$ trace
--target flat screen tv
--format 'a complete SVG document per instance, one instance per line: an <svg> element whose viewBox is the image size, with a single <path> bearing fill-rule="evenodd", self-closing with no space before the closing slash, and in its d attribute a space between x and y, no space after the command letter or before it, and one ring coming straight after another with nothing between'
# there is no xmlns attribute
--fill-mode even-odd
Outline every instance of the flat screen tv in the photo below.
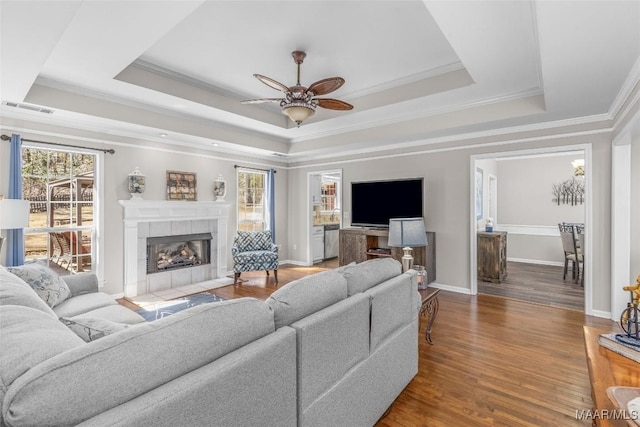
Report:
<svg viewBox="0 0 640 427"><path fill-rule="evenodd" d="M404 218L423 217L423 178L404 179L379 181L352 182L351 187L351 225L356 226L388 228L390 218Z"/></svg>

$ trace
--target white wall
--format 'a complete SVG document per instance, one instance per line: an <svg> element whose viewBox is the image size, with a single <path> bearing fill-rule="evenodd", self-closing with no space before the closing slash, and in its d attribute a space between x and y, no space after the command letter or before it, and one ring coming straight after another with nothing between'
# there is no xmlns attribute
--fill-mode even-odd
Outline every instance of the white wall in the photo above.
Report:
<svg viewBox="0 0 640 427"><path fill-rule="evenodd" d="M630 202L631 220L630 257L630 279L629 283L635 283L637 278L640 274L640 183L640 134L638 134L631 140L631 183L630 194L631 198Z"/></svg>
<svg viewBox="0 0 640 427"><path fill-rule="evenodd" d="M498 207L500 228L508 231L508 259L523 261L563 265L564 259L562 246L558 233L557 224L561 222L585 223L585 204L558 204L553 201L552 186L572 178L574 171L571 161L584 157L583 152L567 155L546 155L512 159L506 158L498 161Z"/></svg>

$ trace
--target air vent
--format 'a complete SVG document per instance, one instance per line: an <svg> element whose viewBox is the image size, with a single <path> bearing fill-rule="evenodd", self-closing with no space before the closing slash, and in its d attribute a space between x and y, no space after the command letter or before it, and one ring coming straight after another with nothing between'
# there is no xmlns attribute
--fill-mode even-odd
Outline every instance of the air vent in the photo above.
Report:
<svg viewBox="0 0 640 427"><path fill-rule="evenodd" d="M42 113L47 114L53 114L54 110L34 105L29 104L12 102L8 101L3 101L3 105L10 107L28 110L30 111Z"/></svg>
<svg viewBox="0 0 640 427"><path fill-rule="evenodd" d="M275 152L271 154L274 155L274 156L284 158L288 156L285 154Z"/></svg>

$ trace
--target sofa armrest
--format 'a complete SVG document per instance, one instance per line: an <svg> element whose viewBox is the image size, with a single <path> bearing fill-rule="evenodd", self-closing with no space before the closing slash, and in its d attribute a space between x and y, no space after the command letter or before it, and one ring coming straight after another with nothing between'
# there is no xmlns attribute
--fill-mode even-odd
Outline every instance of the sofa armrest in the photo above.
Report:
<svg viewBox="0 0 640 427"><path fill-rule="evenodd" d="M71 296L73 297L84 294L98 292L99 290L98 280L96 275L92 273L84 273L80 274L65 276L61 276L63 280L69 287L71 291Z"/></svg>
<svg viewBox="0 0 640 427"><path fill-rule="evenodd" d="M31 425L73 425L126 402L214 361L227 354L275 331L273 313L267 305L253 298L241 298L217 303L203 304L153 322L142 323L59 354L33 367L15 380L7 390L3 403L3 416L7 425L17 425L29 420ZM56 408L56 411L46 411L41 408Z"/></svg>

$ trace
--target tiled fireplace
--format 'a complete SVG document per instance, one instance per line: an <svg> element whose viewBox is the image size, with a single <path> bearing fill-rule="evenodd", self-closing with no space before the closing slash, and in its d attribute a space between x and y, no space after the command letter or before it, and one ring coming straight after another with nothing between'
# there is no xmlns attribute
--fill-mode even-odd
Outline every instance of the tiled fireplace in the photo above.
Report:
<svg viewBox="0 0 640 427"><path fill-rule="evenodd" d="M231 204L216 202L196 202L133 200L123 200L119 202L124 208L124 289L126 298L181 287L188 285L207 282L226 277L227 253L227 227ZM149 259L149 245L154 246L155 251Z"/></svg>

